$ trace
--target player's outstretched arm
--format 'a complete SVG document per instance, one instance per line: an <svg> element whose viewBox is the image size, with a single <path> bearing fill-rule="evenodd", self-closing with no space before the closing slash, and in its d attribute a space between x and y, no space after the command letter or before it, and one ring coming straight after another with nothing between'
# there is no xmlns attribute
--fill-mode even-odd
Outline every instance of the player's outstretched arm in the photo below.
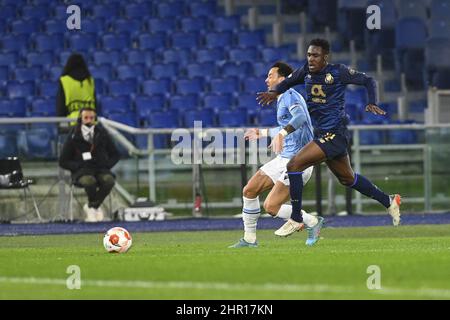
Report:
<svg viewBox="0 0 450 320"><path fill-rule="evenodd" d="M366 107L365 111L368 112L370 112L376 115L385 115L386 113L385 111L376 105L372 104L368 104Z"/></svg>
<svg viewBox="0 0 450 320"><path fill-rule="evenodd" d="M257 102L261 105L263 106L268 105L275 101L277 97L278 93L274 91L269 91L267 92L258 92L257 95Z"/></svg>

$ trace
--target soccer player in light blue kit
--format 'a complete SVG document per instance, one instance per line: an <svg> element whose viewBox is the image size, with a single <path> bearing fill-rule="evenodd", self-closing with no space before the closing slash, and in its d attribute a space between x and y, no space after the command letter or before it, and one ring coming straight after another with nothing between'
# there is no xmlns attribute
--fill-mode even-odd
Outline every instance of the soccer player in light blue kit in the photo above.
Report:
<svg viewBox="0 0 450 320"><path fill-rule="evenodd" d="M264 136L277 137L284 140L284 146L275 150L272 144L272 148L278 156L260 168L243 189L243 209L244 237L230 248L257 247L256 234L257 222L261 212L259 195L263 192L272 188L264 203L264 208L269 214L286 220L290 218L292 211L292 205L283 204L289 200L289 180L286 170L286 166L290 159L296 155L299 150L313 139L313 130L306 103L302 96L293 88L277 96L277 117L278 127L269 129L260 129L254 128L246 131L245 139L254 140ZM274 88L293 72L292 68L284 62L277 62L270 69L265 81L270 91ZM312 229L318 223L318 219L302 210L303 224ZM305 169L302 178L304 185L310 179L313 167ZM283 128L289 125L296 130L288 135Z"/></svg>

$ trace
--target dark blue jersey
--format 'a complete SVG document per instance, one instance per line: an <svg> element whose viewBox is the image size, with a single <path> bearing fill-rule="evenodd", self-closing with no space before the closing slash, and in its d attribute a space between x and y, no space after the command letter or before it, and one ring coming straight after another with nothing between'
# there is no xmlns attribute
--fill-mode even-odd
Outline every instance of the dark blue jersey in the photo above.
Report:
<svg viewBox="0 0 450 320"><path fill-rule="evenodd" d="M299 84L305 84L307 96L306 100L308 108L314 128L323 131L330 131L346 125L347 121L345 110L345 89L348 84L362 85L366 87L368 94L368 104L376 104L376 83L374 79L362 73L341 64L328 64L324 69L317 73L310 73L307 62L304 66L296 70L287 78L277 86L275 90L279 93L283 93L290 88Z"/></svg>

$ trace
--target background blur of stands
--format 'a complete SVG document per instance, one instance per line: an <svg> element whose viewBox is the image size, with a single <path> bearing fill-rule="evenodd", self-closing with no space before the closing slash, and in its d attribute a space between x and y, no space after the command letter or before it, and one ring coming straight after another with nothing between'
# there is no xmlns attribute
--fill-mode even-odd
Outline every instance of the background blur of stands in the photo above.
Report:
<svg viewBox="0 0 450 320"><path fill-rule="evenodd" d="M378 125L450 124L450 0L360 0L164 1L80 0L82 29L70 31L66 29L67 3L47 0L0 0L0 115L1 119L55 116L55 100L58 78L69 55L75 51L83 54L94 77L102 117L136 128L168 128L191 127L194 120L203 120L203 127L237 127L270 126L275 124L274 108L260 108L255 101L255 92L266 90L264 80L271 63L282 59L297 67L303 65L307 42L314 37L326 37L332 43L332 62L350 65L375 77L379 84L380 106L389 113L384 119L362 112L367 98L363 88L348 88L346 109L353 125L377 125L376 129L360 131L355 151L361 151L359 160L361 171L386 190L402 193L413 200L406 203L405 211L449 210L450 206L450 173L446 162L450 157L449 128L428 128L411 126L406 129L387 130ZM131 157L122 146L123 159L116 168L119 182L130 195L147 195L172 208L189 209L192 205L192 167L173 165L163 153L170 147L168 135L156 135L152 143L159 154L154 155L155 189L147 176L149 165L147 156ZM0 124L0 157L19 155L24 164L26 174L35 178L37 184L31 188L43 197L57 176L57 150L58 132L56 124L36 123ZM205 189L212 209L217 202L215 213L228 213L226 207L240 207L241 188L240 173L237 166L215 166L204 170ZM371 31L366 28L366 8L370 3L381 6L382 31ZM1 192L0 212L10 212L15 200L14 194ZM147 148L147 136L125 133L125 137L142 150ZM49 212L57 211L56 189L42 205ZM345 209L343 187L337 186L337 212ZM368 212L379 210L377 206L361 205L357 197L354 210ZM314 184L306 192L308 209L314 210ZM326 174L322 174L324 192L322 197L327 198ZM256 168L252 167L247 169L249 176ZM304 88L298 85L297 90L304 94Z"/></svg>

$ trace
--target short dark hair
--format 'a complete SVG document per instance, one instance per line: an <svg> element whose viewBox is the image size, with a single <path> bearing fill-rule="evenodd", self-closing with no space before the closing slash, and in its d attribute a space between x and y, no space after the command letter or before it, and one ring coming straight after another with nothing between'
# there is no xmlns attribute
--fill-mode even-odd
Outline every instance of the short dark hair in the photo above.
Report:
<svg viewBox="0 0 450 320"><path fill-rule="evenodd" d="M330 50L330 45L328 41L324 39L317 38L310 41L309 46L314 46L321 47L323 51L325 54L329 54Z"/></svg>
<svg viewBox="0 0 450 320"><path fill-rule="evenodd" d="M288 77L293 71L292 67L286 63L281 61L277 61L279 62L274 63L271 68L278 68L278 74L283 77Z"/></svg>

